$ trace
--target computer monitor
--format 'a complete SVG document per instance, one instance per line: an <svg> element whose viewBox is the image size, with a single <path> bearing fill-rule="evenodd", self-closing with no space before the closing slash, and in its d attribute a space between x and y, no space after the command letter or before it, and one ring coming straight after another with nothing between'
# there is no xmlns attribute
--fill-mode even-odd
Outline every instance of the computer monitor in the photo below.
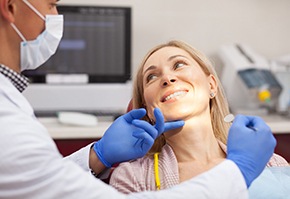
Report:
<svg viewBox="0 0 290 199"><path fill-rule="evenodd" d="M59 13L64 15L64 34L57 51L48 61L36 70L29 70L22 72L30 79L32 83L24 93L24 95L32 105L36 112L43 114L60 111L69 111L102 112L121 112L126 109L127 104L130 100L131 96L131 86L130 82L131 74L131 7L93 6L67 5L60 5L58 8Z"/></svg>
<svg viewBox="0 0 290 199"><path fill-rule="evenodd" d="M67 6L63 5L58 7L59 13L64 15L64 34L57 51L48 61L36 70L25 71L24 74L30 78L33 83L69 83L70 76L73 83L78 80L82 83L94 83L125 82L130 79L131 67L131 7L110 7L88 6ZM65 82L61 81L65 78Z"/></svg>

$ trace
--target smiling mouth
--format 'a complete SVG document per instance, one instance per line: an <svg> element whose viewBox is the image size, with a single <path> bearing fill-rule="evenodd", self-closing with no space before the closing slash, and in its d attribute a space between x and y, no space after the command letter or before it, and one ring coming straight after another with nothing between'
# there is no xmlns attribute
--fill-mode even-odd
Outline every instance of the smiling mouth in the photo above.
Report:
<svg viewBox="0 0 290 199"><path fill-rule="evenodd" d="M176 92L175 92L169 95L163 99L162 98L162 102L165 102L178 96L182 96L186 94L186 91L178 91Z"/></svg>

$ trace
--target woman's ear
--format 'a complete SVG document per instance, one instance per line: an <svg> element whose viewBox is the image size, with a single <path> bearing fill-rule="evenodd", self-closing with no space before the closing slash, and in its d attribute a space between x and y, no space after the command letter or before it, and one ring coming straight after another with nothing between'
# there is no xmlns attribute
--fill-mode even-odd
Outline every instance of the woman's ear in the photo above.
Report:
<svg viewBox="0 0 290 199"><path fill-rule="evenodd" d="M214 75L213 76L212 74L208 76L209 84L210 97L213 98L216 94L218 89L216 88L218 88L217 81Z"/></svg>
<svg viewBox="0 0 290 199"><path fill-rule="evenodd" d="M15 1L17 0L0 0L0 12L1 16L0 16L2 21L5 21L9 23L9 24L14 22L15 19L14 14L15 16L16 6Z"/></svg>

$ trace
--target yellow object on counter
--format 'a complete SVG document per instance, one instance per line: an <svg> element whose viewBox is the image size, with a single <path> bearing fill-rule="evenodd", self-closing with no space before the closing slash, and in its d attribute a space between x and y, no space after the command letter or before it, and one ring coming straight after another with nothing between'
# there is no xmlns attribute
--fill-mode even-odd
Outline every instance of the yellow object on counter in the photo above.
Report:
<svg viewBox="0 0 290 199"><path fill-rule="evenodd" d="M271 100L271 94L269 90L267 89L259 91L258 96L259 100L262 102L270 102Z"/></svg>

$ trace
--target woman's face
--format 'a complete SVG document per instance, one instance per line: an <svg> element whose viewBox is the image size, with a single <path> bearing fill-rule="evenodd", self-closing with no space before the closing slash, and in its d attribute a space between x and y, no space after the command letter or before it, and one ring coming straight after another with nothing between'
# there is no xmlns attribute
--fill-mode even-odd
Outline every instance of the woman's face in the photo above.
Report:
<svg viewBox="0 0 290 199"><path fill-rule="evenodd" d="M214 77L212 75L206 76L197 62L184 50L176 47L165 47L152 54L146 62L143 68L143 81L145 105L148 112L148 117L153 118L153 109L158 106L162 111L166 122L169 121L181 119L185 120L204 112L209 109L209 97L216 84Z"/></svg>

